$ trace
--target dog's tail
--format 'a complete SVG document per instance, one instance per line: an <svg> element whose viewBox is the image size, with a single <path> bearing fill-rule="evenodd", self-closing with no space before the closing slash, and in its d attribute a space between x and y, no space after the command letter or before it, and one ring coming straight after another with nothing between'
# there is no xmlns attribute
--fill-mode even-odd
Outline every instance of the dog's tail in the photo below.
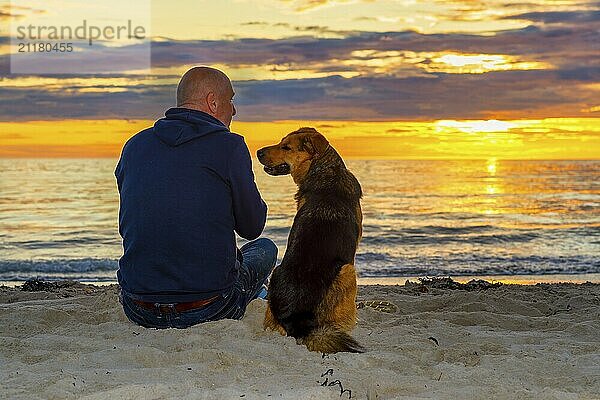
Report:
<svg viewBox="0 0 600 400"><path fill-rule="evenodd" d="M357 353L362 353L366 350L356 340L347 333L331 326L323 326L315 329L305 337L297 339L298 343L306 345L309 350L324 353L348 352Z"/></svg>

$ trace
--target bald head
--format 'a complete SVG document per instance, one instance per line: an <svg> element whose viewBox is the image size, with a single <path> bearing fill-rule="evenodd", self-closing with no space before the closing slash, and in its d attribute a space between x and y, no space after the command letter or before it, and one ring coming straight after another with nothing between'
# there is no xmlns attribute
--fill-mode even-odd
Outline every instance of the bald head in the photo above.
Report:
<svg viewBox="0 0 600 400"><path fill-rule="evenodd" d="M177 88L177 107L183 107L197 110L205 112L217 118L227 126L229 126L232 118L236 111L232 103L234 92L230 81L226 74L217 69L208 67L193 67L182 76Z"/></svg>

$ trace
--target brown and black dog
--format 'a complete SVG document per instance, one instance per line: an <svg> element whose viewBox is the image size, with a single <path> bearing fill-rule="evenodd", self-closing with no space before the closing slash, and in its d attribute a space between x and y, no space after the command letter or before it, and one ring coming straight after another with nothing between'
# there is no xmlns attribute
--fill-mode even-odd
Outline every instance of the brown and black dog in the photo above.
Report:
<svg viewBox="0 0 600 400"><path fill-rule="evenodd" d="M259 149L256 155L269 175L291 175L298 188L295 198L297 203L297 212L290 232L286 251L281 264L275 268L269 284L268 305L264 322L264 328L278 331L282 334L296 338L298 343L306 345L309 350L327 353L344 352L364 352L363 348L349 334L357 322L356 297L357 285L354 264L356 249L362 234L362 216L360 202L362 192L359 182L346 167L341 157L324 136L312 128L301 128L284 136L279 144Z"/></svg>

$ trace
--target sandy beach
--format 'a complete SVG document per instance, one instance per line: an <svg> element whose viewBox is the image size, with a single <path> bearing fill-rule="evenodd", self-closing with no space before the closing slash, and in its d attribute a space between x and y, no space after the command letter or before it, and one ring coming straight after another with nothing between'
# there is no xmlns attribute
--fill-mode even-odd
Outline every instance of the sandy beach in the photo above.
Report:
<svg viewBox="0 0 600 400"><path fill-rule="evenodd" d="M438 281L394 286L360 286L358 300L386 300L398 307L392 314L367 307L359 309L360 321L353 335L369 350L363 354L324 355L309 352L292 339L261 330L265 301L253 300L242 321L227 320L204 324L185 330L150 330L134 325L125 318L117 299L117 287L113 285L101 287L74 283L32 292L0 286L0 397L8 399L241 399L600 399L600 284L478 285L467 286Z"/></svg>

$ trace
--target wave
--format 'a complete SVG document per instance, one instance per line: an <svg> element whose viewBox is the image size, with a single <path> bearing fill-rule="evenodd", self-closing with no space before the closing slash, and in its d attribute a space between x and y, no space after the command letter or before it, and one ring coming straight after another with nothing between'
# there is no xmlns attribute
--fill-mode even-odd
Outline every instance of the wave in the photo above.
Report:
<svg viewBox="0 0 600 400"><path fill-rule="evenodd" d="M356 266L360 277L435 276L517 275L574 274L600 273L600 258L591 256L566 257L524 256L512 256L506 257L477 255L472 253L447 256L403 257L393 256L384 252L361 252L356 255ZM84 259L28 260L8 260L0 261L0 281L26 280L31 278L50 279L71 279L83 281L114 281L116 277L115 273L118 268L117 259L95 258Z"/></svg>
<svg viewBox="0 0 600 400"><path fill-rule="evenodd" d="M523 275L600 273L600 257L588 256L558 256L554 257L550 256L487 256L470 253L447 256L409 257L395 257L385 254L367 252L356 254L356 265L361 277L380 277L415 276L442 276L451 274L455 276L486 275Z"/></svg>
<svg viewBox="0 0 600 400"><path fill-rule="evenodd" d="M109 238L87 237L76 237L78 238L66 239L40 240L19 241L11 242L9 246L23 249L42 249L53 248L57 249L64 248L72 248L76 246L87 245L119 245L122 241L118 238ZM0 246L1 249L4 246Z"/></svg>
<svg viewBox="0 0 600 400"><path fill-rule="evenodd" d="M426 245L437 245L453 243L488 244L522 243L534 240L540 237L539 233L531 232L526 233L499 234L468 236L458 234L454 235L433 235L425 233L416 234L398 233L371 236L365 235L362 239L361 244L365 246L382 245L403 245L407 246Z"/></svg>
<svg viewBox="0 0 600 400"><path fill-rule="evenodd" d="M67 259L45 260L6 260L0 261L0 274L11 273L29 273L34 272L47 273L64 272L62 273L104 271L115 271L118 267L118 260L114 259L94 258L85 258L81 259Z"/></svg>
<svg viewBox="0 0 600 400"><path fill-rule="evenodd" d="M393 229L372 225L365 225L361 245L366 247L373 246L384 246L401 245L408 246L431 245L440 245L456 243L463 244L471 244L492 245L530 242L538 239L543 242L554 240L563 240L568 237L572 239L582 237L589 239L600 235L600 230L595 226L566 228L528 229L513 229L497 227L490 225L475 225L462 227L426 226L415 228Z"/></svg>

